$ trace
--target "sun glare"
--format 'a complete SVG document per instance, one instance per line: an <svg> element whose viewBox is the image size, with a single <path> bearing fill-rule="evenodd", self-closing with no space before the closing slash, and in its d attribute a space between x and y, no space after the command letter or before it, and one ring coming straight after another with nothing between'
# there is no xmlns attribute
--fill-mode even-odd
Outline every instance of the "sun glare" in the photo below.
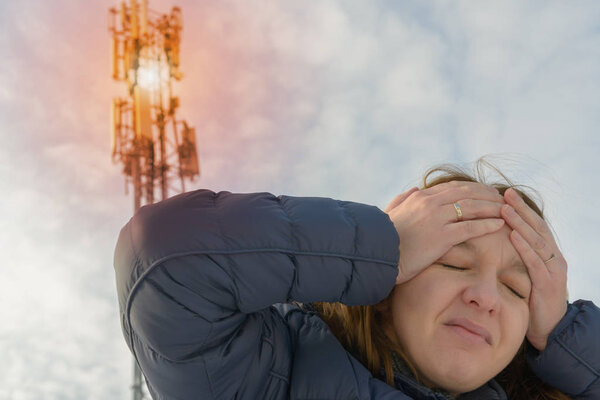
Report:
<svg viewBox="0 0 600 400"><path fill-rule="evenodd" d="M147 66L138 68L138 84L144 88L153 89L157 88L160 82L159 68L154 66Z"/></svg>

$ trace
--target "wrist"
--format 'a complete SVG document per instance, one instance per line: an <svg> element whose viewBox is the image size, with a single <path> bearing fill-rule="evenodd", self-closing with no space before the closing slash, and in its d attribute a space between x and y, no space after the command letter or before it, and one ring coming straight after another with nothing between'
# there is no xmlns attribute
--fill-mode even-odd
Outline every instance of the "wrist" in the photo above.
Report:
<svg viewBox="0 0 600 400"><path fill-rule="evenodd" d="M401 257L398 263L398 274L396 278L396 285L404 283L411 279L413 276L408 274L405 267L406 264L403 261Z"/></svg>
<svg viewBox="0 0 600 400"><path fill-rule="evenodd" d="M547 344L548 335L547 337L541 338L529 337L528 335L527 340L530 345L540 352L542 352L545 348Z"/></svg>

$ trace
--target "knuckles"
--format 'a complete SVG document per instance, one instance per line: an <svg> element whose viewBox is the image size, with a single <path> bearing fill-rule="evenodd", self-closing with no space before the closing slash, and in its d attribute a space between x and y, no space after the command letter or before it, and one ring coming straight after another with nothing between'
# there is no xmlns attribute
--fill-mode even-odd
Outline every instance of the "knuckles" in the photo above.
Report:
<svg viewBox="0 0 600 400"><path fill-rule="evenodd" d="M545 240L540 236L536 236L536 237L534 240L533 245L534 249L539 250L543 250L546 246L547 245Z"/></svg>
<svg viewBox="0 0 600 400"><path fill-rule="evenodd" d="M461 224L461 228L466 236L471 236L475 231L475 222L470 220L469 221L465 221Z"/></svg>

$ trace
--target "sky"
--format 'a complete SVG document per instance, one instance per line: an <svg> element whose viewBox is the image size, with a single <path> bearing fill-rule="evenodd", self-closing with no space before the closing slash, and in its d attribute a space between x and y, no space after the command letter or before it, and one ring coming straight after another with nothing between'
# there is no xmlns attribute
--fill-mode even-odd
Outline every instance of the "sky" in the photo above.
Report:
<svg viewBox="0 0 600 400"><path fill-rule="evenodd" d="M182 104L177 114L195 128L201 176L185 188L244 193L266 191L277 195L330 197L384 207L398 194L417 184L426 168L446 161L466 166L486 154L513 180L537 188L569 268L568 287L571 301L581 298L600 304L597 246L600 198L598 174L600 106L600 4L596 1L561 2L557 1L426 1L266 1L150 0L151 9L167 14L173 5L181 7L183 15L181 58L182 80L173 86ZM126 195L122 166L110 160L110 107L112 98L126 95L126 83L112 81L107 9L118 5L115 1L27 0L0 4L0 126L0 250L5 260L0 266L0 351L0 399L131 399L131 356L121 333L112 261L118 232L133 212L132 193Z"/></svg>

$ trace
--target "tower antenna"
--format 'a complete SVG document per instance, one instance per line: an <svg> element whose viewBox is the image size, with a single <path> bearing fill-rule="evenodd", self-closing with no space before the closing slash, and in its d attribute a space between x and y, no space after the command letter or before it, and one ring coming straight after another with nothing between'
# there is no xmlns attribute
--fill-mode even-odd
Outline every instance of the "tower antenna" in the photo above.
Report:
<svg viewBox="0 0 600 400"><path fill-rule="evenodd" d="M177 119L176 111L179 106L179 99L173 95L172 80L180 81L183 76L180 70L180 45L182 26L182 16L180 7L172 7L170 14L162 14L149 9L147 0L121 1L118 11L115 7L108 9L108 29L112 36L112 76L114 80L127 82L127 96L114 98L111 107L111 153L112 163L122 163L125 180L125 194L128 194L128 186L132 184L134 195L134 214L142 205L155 203L155 191L159 191L161 200L168 199L170 193L185 192L185 179L192 181L201 175L196 147L195 129L184 120ZM134 400L145 399L141 369L134 358L132 392Z"/></svg>

